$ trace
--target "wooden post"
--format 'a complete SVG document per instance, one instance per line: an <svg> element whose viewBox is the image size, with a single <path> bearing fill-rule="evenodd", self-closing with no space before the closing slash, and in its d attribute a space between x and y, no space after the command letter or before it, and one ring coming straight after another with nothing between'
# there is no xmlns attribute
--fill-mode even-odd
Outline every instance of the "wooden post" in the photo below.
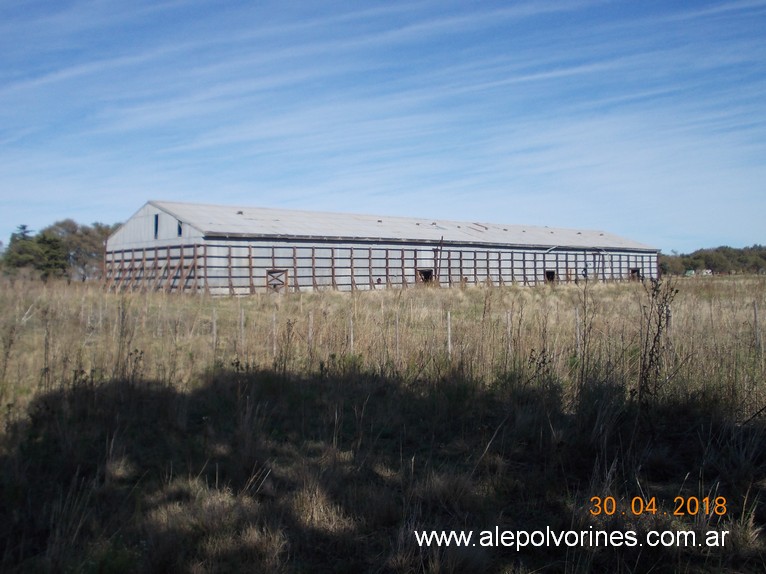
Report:
<svg viewBox="0 0 766 574"><path fill-rule="evenodd" d="M101 277L102 283L102 288L108 290L110 286L110 282L112 271L112 266L108 264L107 259L111 254L105 251L104 251L102 259L102 273Z"/></svg>
<svg viewBox="0 0 766 574"><path fill-rule="evenodd" d="M121 278L123 273L124 265L124 252L121 250L120 255L119 266L116 266L112 274L112 279L109 286L113 285L115 289L115 292L119 292ZM116 251L113 255L113 259L116 255Z"/></svg>
<svg viewBox="0 0 766 574"><path fill-rule="evenodd" d="M229 277L229 295L234 295L234 283L233 279L231 275L232 274L231 261L231 245L229 245L229 249L228 256L226 262L226 270Z"/></svg>
<svg viewBox="0 0 766 574"><path fill-rule="evenodd" d="M373 250L371 246L368 246L368 250L369 272L369 279L370 289L374 289L376 285L376 281L373 276Z"/></svg>
<svg viewBox="0 0 766 574"><path fill-rule="evenodd" d="M293 268L293 276L294 292L299 292L300 290L298 279L297 251L297 249L295 246L292 248Z"/></svg>
<svg viewBox="0 0 766 574"><path fill-rule="evenodd" d="M145 247L142 251L141 275L141 282L142 286L145 285L146 275L146 251Z"/></svg>
<svg viewBox="0 0 766 574"><path fill-rule="evenodd" d="M522 271L523 283L525 286L528 285L527 271L526 262L526 251L522 251Z"/></svg>
<svg viewBox="0 0 766 574"><path fill-rule="evenodd" d="M337 286L335 274L335 247L331 248L331 281L333 289L337 289Z"/></svg>
<svg viewBox="0 0 766 574"><path fill-rule="evenodd" d="M102 286L106 287L107 271L107 257L106 244L105 241L102 245L103 251L102 249L101 266L101 278Z"/></svg>
<svg viewBox="0 0 766 574"><path fill-rule="evenodd" d="M127 261L127 264L128 265L124 265L116 291L120 292L130 283L132 272L132 260L128 261L126 259L126 255L123 251L123 261Z"/></svg>
<svg viewBox="0 0 766 574"><path fill-rule="evenodd" d="M316 272L316 256L315 251L316 247L312 246L311 251L311 267L312 283L314 290L318 289L317 277Z"/></svg>
<svg viewBox="0 0 766 574"><path fill-rule="evenodd" d="M193 261L192 266L194 277L193 282L193 286L192 288L195 294L197 293L198 289L198 260L197 245L196 242L193 246Z"/></svg>
<svg viewBox="0 0 766 574"><path fill-rule="evenodd" d="M493 283L491 276L490 253L488 249L485 253L486 276L485 283L488 283L492 287Z"/></svg>
<svg viewBox="0 0 766 574"><path fill-rule="evenodd" d="M171 274L170 276L171 270L171 249L173 249L170 246L166 247L166 263L165 267L168 274L168 281L170 280Z"/></svg>
<svg viewBox="0 0 766 574"><path fill-rule="evenodd" d="M155 246L154 251L154 256L152 264L151 273L149 277L150 281L146 281L146 290L156 290L156 286L158 281L158 278L161 267L159 263L159 248Z"/></svg>
<svg viewBox="0 0 766 574"><path fill-rule="evenodd" d="M407 285L407 283L405 271L405 250L403 247L401 250L401 270L402 284L402 288L405 288Z"/></svg>
<svg viewBox="0 0 766 574"><path fill-rule="evenodd" d="M131 262L128 279L127 290L132 290L133 286L136 281L138 277L138 273L140 268L140 264L137 260L135 250L131 250Z"/></svg>
<svg viewBox="0 0 766 574"><path fill-rule="evenodd" d="M163 289L166 293L172 291L173 280L175 276L179 271L179 267L180 267L182 263L179 259L179 263L171 270L170 265L170 252L171 248L168 248L168 275Z"/></svg>
<svg viewBox="0 0 766 574"><path fill-rule="evenodd" d="M181 244L180 249L180 274L178 283L177 290L181 292L185 291L185 281L187 272L185 264L185 246Z"/></svg>
<svg viewBox="0 0 766 574"><path fill-rule="evenodd" d="M208 267L208 253L207 244L204 244L204 249L203 253L204 261L204 290L205 294L210 294L209 284Z"/></svg>
<svg viewBox="0 0 766 574"><path fill-rule="evenodd" d="M248 245L248 264L249 286L249 290L250 294L255 293L255 288L253 266L252 245Z"/></svg>

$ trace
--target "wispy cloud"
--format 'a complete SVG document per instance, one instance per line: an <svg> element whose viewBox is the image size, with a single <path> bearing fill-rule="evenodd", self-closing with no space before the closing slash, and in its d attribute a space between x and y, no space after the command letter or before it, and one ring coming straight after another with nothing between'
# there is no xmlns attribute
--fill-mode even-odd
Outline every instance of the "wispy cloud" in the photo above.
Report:
<svg viewBox="0 0 766 574"><path fill-rule="evenodd" d="M752 214L766 209L762 188L766 150L766 37L766 1L708 2L692 6L619 2L393 2L363 5L342 1L321 4L178 2L121 3L108 0L66 3L3 3L0 14L0 237L22 222L40 226L74 213L84 221L122 219L150 197L220 201L497 221L606 228L664 248L690 249L707 244L764 242L762 227ZM716 226L699 224L715 216Z"/></svg>

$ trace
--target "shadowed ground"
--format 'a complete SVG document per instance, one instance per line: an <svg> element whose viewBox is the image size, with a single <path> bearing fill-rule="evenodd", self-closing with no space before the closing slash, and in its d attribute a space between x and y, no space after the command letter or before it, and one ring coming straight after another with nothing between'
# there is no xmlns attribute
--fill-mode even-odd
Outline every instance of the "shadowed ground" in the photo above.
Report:
<svg viewBox="0 0 766 574"><path fill-rule="evenodd" d="M766 564L759 533L766 516L759 503L766 464L763 426L759 418L739 426L728 424L722 407L709 397L686 397L640 409L623 387L605 382L588 384L577 402L565 401L556 380L543 377L524 381L508 373L492 386L478 385L456 370L437 381L384 379L360 370L353 359L339 358L323 366L314 378L295 378L283 373L251 370L239 364L210 373L198 388L182 390L144 380L80 383L36 396L26 416L8 425L0 466L0 547L3 571L174 572L762 572ZM731 530L726 548L546 548L418 547L413 530L456 529L495 530L569 529L646 530ZM623 511L634 496L654 496L663 511L672 510L675 495L726 496L728 507L725 516L591 516L589 499L593 496L614 496Z"/></svg>

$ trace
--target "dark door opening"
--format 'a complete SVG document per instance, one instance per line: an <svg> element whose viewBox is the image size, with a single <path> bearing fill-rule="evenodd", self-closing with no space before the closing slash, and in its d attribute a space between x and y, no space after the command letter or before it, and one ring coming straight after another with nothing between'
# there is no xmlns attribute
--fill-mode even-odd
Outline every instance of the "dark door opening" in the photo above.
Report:
<svg viewBox="0 0 766 574"><path fill-rule="evenodd" d="M640 269L636 268L632 268L631 270L630 268L630 280L633 281L639 281L641 280L641 276Z"/></svg>
<svg viewBox="0 0 766 574"><path fill-rule="evenodd" d="M545 273L545 279L547 283L551 283L555 282L556 278L556 272L552 270L546 270Z"/></svg>
<svg viewBox="0 0 766 574"><path fill-rule="evenodd" d="M431 283L433 280L433 270L429 269L416 269L417 277L418 281L424 283Z"/></svg>

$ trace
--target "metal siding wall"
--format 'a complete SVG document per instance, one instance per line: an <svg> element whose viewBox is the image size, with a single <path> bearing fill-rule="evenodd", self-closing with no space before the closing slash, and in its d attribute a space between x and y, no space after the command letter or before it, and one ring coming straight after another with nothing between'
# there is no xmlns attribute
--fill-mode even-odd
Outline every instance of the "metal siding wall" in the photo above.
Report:
<svg viewBox="0 0 766 574"><path fill-rule="evenodd" d="M417 271L430 269L441 286L468 284L481 284L490 281L494 285L515 283L531 285L546 283L545 271L555 271L557 282L569 282L582 279L585 268L591 280L624 280L630 278L630 269L639 268L644 278L656 278L657 255L652 253L637 254L617 251L554 250L546 253L546 249L481 249L465 246L442 246L437 254L432 247L340 243L332 247L325 244L302 244L295 246L287 242L255 242L216 240L196 247L197 261L194 245L170 246L107 252L107 283L119 289L201 290L208 287L211 293L236 294L266 291L268 271L286 270L288 290L311 290L315 288L368 289L383 286L411 286L419 282Z"/></svg>
<svg viewBox="0 0 766 574"><path fill-rule="evenodd" d="M151 205L145 205L110 237L107 243L107 250L112 251L127 249L137 249L159 247L170 245L187 245L201 242L202 238L198 231L189 225L184 223L182 227L182 236L178 237L177 230L178 220L166 213ZM158 238L154 237L154 214L159 214Z"/></svg>

